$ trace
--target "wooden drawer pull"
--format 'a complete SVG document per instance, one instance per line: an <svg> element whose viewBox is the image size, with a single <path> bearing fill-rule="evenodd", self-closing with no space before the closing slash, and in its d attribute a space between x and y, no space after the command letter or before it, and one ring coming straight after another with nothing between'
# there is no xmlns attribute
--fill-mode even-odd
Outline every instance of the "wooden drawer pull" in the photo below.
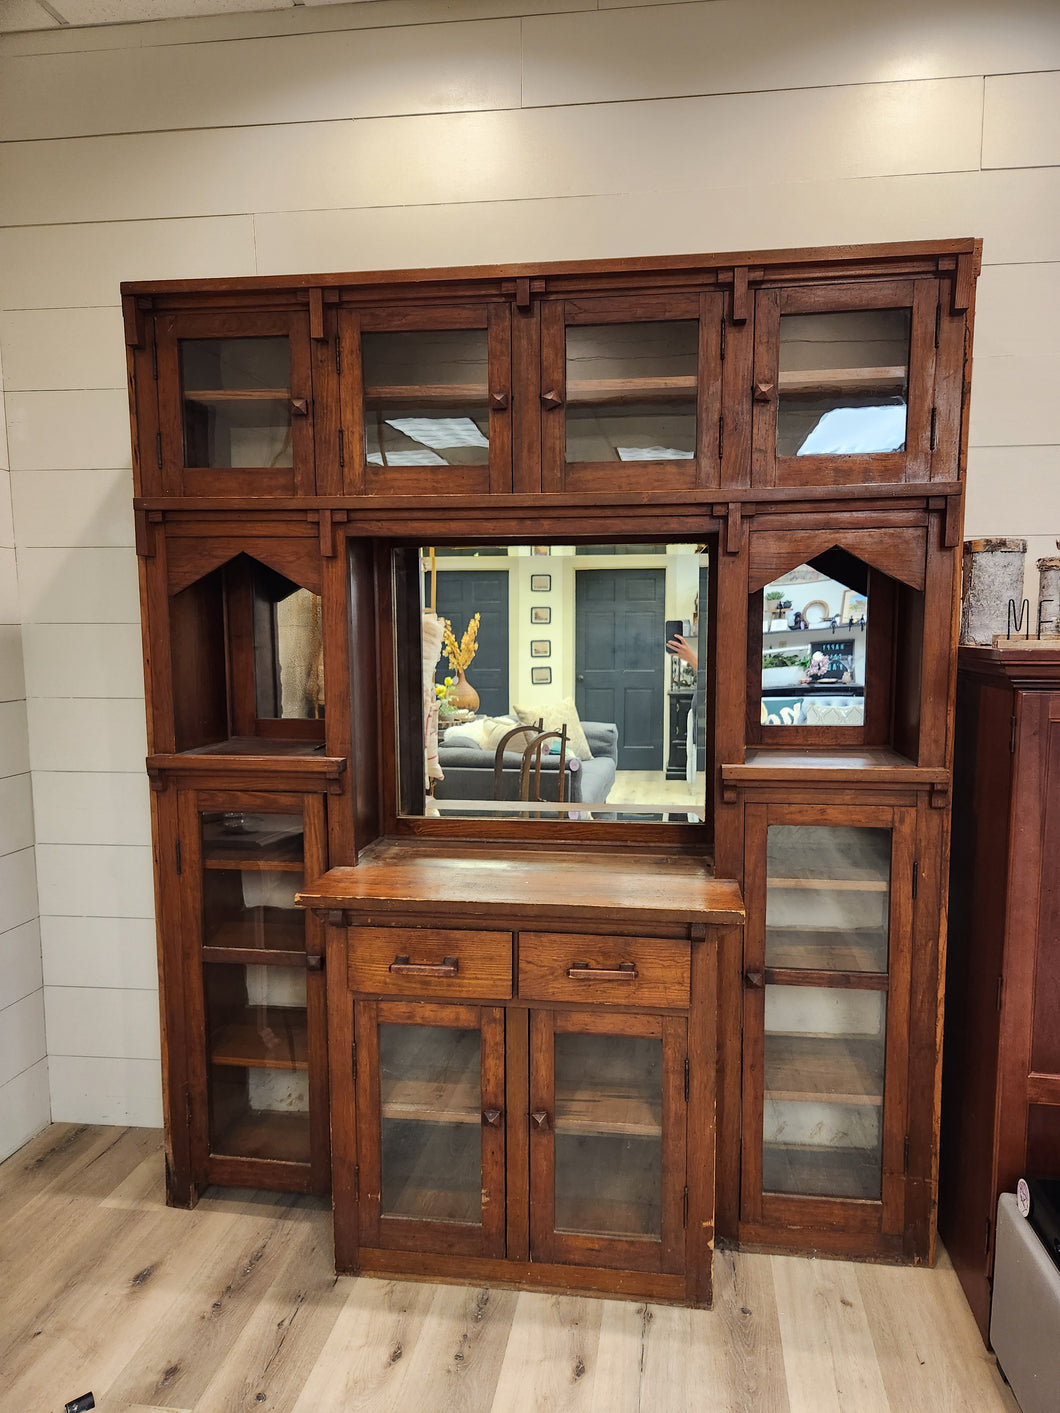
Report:
<svg viewBox="0 0 1060 1413"><path fill-rule="evenodd" d="M622 962L616 969L602 968L592 968L588 963L580 962L574 962L568 970L567 976L572 979L580 979L618 981L634 981L638 979L638 971L634 962Z"/></svg>
<svg viewBox="0 0 1060 1413"><path fill-rule="evenodd" d="M483 1120L485 1124L491 1127L500 1127L502 1118L502 1110L498 1109L488 1109L483 1112Z"/></svg>
<svg viewBox="0 0 1060 1413"><path fill-rule="evenodd" d="M439 964L412 962L409 955L397 955L387 969L392 973L414 975L446 977L456 977L459 971L459 958L448 956Z"/></svg>

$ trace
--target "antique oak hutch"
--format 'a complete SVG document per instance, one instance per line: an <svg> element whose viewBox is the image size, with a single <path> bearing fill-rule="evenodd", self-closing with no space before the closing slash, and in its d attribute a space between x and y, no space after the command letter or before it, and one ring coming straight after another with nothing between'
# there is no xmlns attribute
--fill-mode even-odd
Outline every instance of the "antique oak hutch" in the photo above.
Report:
<svg viewBox="0 0 1060 1413"><path fill-rule="evenodd" d="M967 397L977 244L975 240L544 265L125 285L159 922L169 1201L189 1206L209 1182L333 1194L338 1269L564 1287L707 1304L713 1242L906 1261L932 1260L935 1228L941 975ZM436 584L453 598L454 629L482 607L482 693L491 642L501 685L473 721L442 721L437 789L426 785L421 619ZM501 751L472 734L522 700L529 728ZM540 726L552 697L572 696L593 748L576 743L572 715ZM502 584L501 607L488 620L486 569ZM678 630L691 650L679 664L663 645Z"/></svg>

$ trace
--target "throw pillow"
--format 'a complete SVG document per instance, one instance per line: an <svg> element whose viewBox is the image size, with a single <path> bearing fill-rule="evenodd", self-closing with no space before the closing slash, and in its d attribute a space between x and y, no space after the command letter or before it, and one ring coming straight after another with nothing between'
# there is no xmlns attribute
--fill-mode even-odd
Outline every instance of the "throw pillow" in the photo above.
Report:
<svg viewBox="0 0 1060 1413"><path fill-rule="evenodd" d="M541 717L544 731L558 730L566 723L571 752L580 760L587 761L593 758L572 697L569 696L544 707L523 707L516 705L513 709L521 722L531 725Z"/></svg>

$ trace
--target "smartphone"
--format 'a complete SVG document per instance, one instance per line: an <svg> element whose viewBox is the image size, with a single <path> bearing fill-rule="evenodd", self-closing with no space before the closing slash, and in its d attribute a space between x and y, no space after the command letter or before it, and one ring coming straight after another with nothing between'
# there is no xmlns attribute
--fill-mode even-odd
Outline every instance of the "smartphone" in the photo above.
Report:
<svg viewBox="0 0 1060 1413"><path fill-rule="evenodd" d="M666 620L665 627L664 643L668 643L677 636L681 636L687 643L691 630L691 624L689 620ZM674 650L667 647L667 652L674 656Z"/></svg>

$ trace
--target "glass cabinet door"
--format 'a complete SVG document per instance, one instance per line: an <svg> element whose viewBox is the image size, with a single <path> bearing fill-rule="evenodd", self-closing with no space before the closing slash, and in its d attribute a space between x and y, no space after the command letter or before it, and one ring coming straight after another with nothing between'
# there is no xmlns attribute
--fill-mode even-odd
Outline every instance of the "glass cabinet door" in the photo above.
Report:
<svg viewBox="0 0 1060 1413"><path fill-rule="evenodd" d="M356 1004L357 1073L363 1244L373 1246L482 1255L503 1255L504 1227L504 1104L503 1013L499 1008L382 1001Z"/></svg>
<svg viewBox="0 0 1060 1413"><path fill-rule="evenodd" d="M683 1247L683 1210L685 1179L685 1137L683 1083L686 1026L683 1019L576 1012L531 1013L531 1241L534 1258L665 1271L677 1269Z"/></svg>
<svg viewBox="0 0 1060 1413"><path fill-rule="evenodd" d="M313 442L313 395L307 315L278 312L271 314L223 315L192 314L162 316L157 323L157 356L159 369L161 474L165 493L191 495L289 495L314 493Z"/></svg>
<svg viewBox="0 0 1060 1413"><path fill-rule="evenodd" d="M716 483L720 444L720 295L661 298L568 300L546 303L542 309L542 460L545 491L692 488Z"/></svg>
<svg viewBox="0 0 1060 1413"><path fill-rule="evenodd" d="M928 479L932 437L931 418L935 357L934 326L939 291L933 279L825 289L811 287L760 292L756 305L753 478L758 485L835 484Z"/></svg>
<svg viewBox="0 0 1060 1413"><path fill-rule="evenodd" d="M200 1164L208 1181L298 1190L327 1184L313 1155L326 1131L326 1088L318 1085L325 1057L310 1055L310 1035L323 1021L322 972L311 973L306 928L315 925L293 901L298 890L325 867L323 801L315 796L190 792L181 800L183 869L188 876L187 901L194 914L187 935L197 943L200 963L203 1053L192 1068L201 1070L193 1099Z"/></svg>
<svg viewBox="0 0 1060 1413"><path fill-rule="evenodd" d="M753 1217L767 1218L785 1198L858 1199L888 1208L879 1218L880 1230L891 1231L896 1193L888 1188L902 1164L886 1146L894 1143L894 1117L904 1105L899 1029L908 1004L908 944L910 925L905 894L912 884L911 809L751 805L747 807L749 847L765 865L749 882L747 1062L745 1089L748 1134L758 1134L761 1162L745 1162L744 1206Z"/></svg>
<svg viewBox="0 0 1060 1413"><path fill-rule="evenodd" d="M509 308L499 304L399 311L366 310L342 313L340 341L354 365L343 377L343 477L347 492L383 492L405 494L456 494L511 490L510 369Z"/></svg>

